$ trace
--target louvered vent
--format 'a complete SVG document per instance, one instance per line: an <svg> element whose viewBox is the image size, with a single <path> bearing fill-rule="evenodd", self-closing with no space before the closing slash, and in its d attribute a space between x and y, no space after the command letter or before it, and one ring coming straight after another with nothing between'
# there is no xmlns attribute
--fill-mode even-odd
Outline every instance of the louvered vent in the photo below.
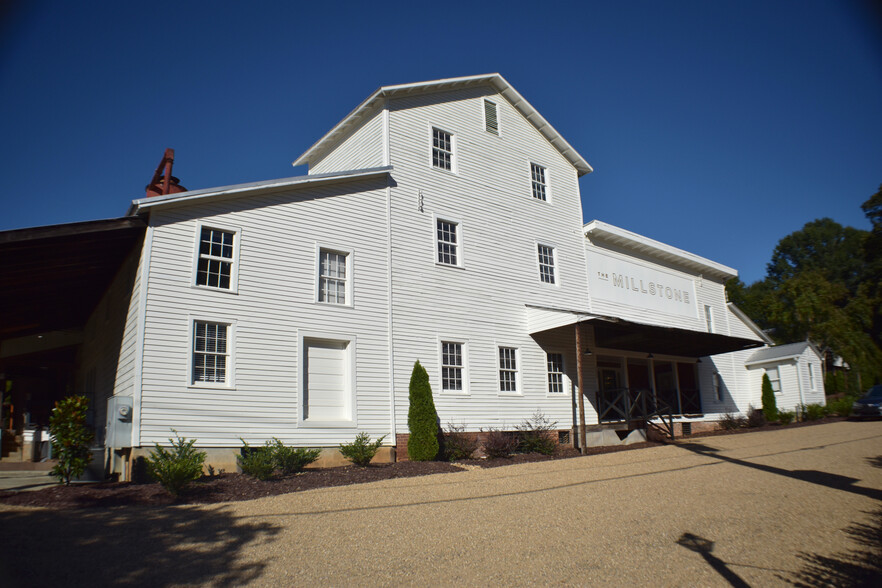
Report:
<svg viewBox="0 0 882 588"><path fill-rule="evenodd" d="M484 100L485 122L486 131L498 135L498 116L497 105L489 100Z"/></svg>

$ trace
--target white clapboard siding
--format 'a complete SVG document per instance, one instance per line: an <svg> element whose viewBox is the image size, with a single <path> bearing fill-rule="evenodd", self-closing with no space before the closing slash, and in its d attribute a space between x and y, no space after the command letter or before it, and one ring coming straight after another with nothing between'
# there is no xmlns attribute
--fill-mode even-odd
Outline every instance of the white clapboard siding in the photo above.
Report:
<svg viewBox="0 0 882 588"><path fill-rule="evenodd" d="M331 185L196 203L156 210L152 213L153 244L147 292L140 432L143 445L166 441L172 429L204 446L241 446L240 437L256 444L275 436L292 445L332 446L352 439L359 430L377 436L389 432L387 238L385 180ZM300 391L303 360L298 338L302 337L357 338L354 419L344 426L301 427ZM235 293L195 287L193 272L198 223L239 230L238 289ZM189 385L192 319L225 322L233 325L232 364L229 368L235 386L197 387ZM351 252L350 279L355 280L351 307L316 303L318 246Z"/></svg>
<svg viewBox="0 0 882 588"><path fill-rule="evenodd" d="M382 110L377 109L359 125L351 131L329 152L309 164L309 174L376 168L384 165L384 141L383 118Z"/></svg>
<svg viewBox="0 0 882 588"><path fill-rule="evenodd" d="M456 421L472 430L489 427L511 428L538 410L569 429L572 399L570 395L548 396L545 352L528 333L525 304L558 306L577 309L586 307L584 255L581 240L581 209L576 171L537 130L489 87L389 99L390 156L395 184L392 189L393 345L397 433L407 433L408 383L416 359L428 370L441 423ZM468 394L440 392L440 343L444 339L466 343ZM435 218L461 223L460 268L436 265ZM519 351L519 395L500 395L498 379L498 346L516 347ZM431 167L431 130L433 126L454 134L455 173ZM557 285L543 284L539 278L537 242L555 247ZM548 168L549 200L543 202L532 198L530 172L531 161ZM483 119L483 98L489 95L499 106L500 136L486 132Z"/></svg>

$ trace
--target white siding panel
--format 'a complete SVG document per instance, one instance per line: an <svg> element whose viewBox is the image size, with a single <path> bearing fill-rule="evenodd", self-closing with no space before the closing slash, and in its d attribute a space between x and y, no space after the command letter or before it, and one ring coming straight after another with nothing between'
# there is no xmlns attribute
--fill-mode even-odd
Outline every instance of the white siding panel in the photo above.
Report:
<svg viewBox="0 0 882 588"><path fill-rule="evenodd" d="M378 110L345 137L329 152L309 165L309 173L311 174L372 168L383 166L384 152L383 119L382 110Z"/></svg>

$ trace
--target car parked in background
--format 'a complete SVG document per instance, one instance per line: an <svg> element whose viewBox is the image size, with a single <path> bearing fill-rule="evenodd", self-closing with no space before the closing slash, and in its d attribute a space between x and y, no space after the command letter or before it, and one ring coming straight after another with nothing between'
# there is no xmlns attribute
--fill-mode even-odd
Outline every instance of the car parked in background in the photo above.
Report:
<svg viewBox="0 0 882 588"><path fill-rule="evenodd" d="M852 415L855 417L882 417L882 385L875 385L869 389L867 393L862 397L856 400L853 405Z"/></svg>

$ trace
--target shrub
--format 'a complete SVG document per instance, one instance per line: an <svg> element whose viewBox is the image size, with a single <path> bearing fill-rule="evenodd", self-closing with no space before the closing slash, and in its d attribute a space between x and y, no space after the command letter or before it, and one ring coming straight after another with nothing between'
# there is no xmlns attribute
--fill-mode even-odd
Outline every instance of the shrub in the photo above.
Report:
<svg viewBox="0 0 882 588"><path fill-rule="evenodd" d="M245 440L240 438L244 446L237 457L237 461L239 466L245 474L263 481L270 479L274 473L275 467L275 462L272 447L267 443L264 447L251 448Z"/></svg>
<svg viewBox="0 0 882 588"><path fill-rule="evenodd" d="M794 421L795 417L795 413L792 411L778 411L778 421L783 425L789 425Z"/></svg>
<svg viewBox="0 0 882 588"><path fill-rule="evenodd" d="M529 453L535 452L550 456L554 453L557 443L553 437L551 432L558 423L549 421L538 409L530 419L526 419L519 425L515 428L518 432L518 447L522 452Z"/></svg>
<svg viewBox="0 0 882 588"><path fill-rule="evenodd" d="M278 438L273 438L273 441L267 445L271 447L273 461L276 468L280 470L283 474L292 474L300 472L308 465L316 461L319 457L321 453L321 449L317 448L312 449L303 447L286 447Z"/></svg>
<svg viewBox="0 0 882 588"><path fill-rule="evenodd" d="M465 431L466 425L456 425L448 423L447 430L443 433L445 457L449 461L454 461L462 459L471 459L479 446L479 442L476 438Z"/></svg>
<svg viewBox="0 0 882 588"><path fill-rule="evenodd" d="M52 468L51 473L61 483L69 486L71 478L76 478L82 475L91 460L91 453L88 447L94 435L85 424L88 401L85 396L71 396L57 401L50 417L50 429L52 436L52 452L58 463Z"/></svg>
<svg viewBox="0 0 882 588"><path fill-rule="evenodd" d="M759 409L749 406L747 417L747 426L751 428L761 427L765 425L767 422L763 411Z"/></svg>
<svg viewBox="0 0 882 588"><path fill-rule="evenodd" d="M719 423L721 428L725 430L733 430L745 427L747 424L747 419L743 416L731 413L725 413Z"/></svg>
<svg viewBox="0 0 882 588"><path fill-rule="evenodd" d="M518 440L517 436L509 432L499 430L490 428L485 435L484 442L484 451L489 458L508 458L517 448L518 444Z"/></svg>
<svg viewBox="0 0 882 588"><path fill-rule="evenodd" d="M805 420L812 421L820 419L827 415L827 407L819 404L810 404L808 405L803 405L802 410Z"/></svg>
<svg viewBox="0 0 882 588"><path fill-rule="evenodd" d="M762 383L762 393L761 397L762 401L762 412L767 422L774 422L777 418L777 409L774 391L768 374L763 374Z"/></svg>
<svg viewBox="0 0 882 588"><path fill-rule="evenodd" d="M438 417L434 404L428 374L417 360L414 366L409 386L409 401L408 424L410 434L408 439L407 450L409 458L414 461L427 461L434 460L439 452L438 432L439 434Z"/></svg>
<svg viewBox="0 0 882 588"><path fill-rule="evenodd" d="M171 450L166 450L157 443L146 460L146 465L149 475L163 486L172 496L177 496L186 484L201 478L206 453L194 449L195 439L188 441L184 438L179 437L176 431L172 430L175 435L175 440L169 439Z"/></svg>
<svg viewBox="0 0 882 588"><path fill-rule="evenodd" d="M340 451L343 456L351 461L356 465L363 467L368 466L381 445L385 435L382 436L372 443L370 440L370 435L365 432L360 432L352 443L340 445Z"/></svg>
<svg viewBox="0 0 882 588"><path fill-rule="evenodd" d="M845 396L839 399L827 402L827 410L828 414L836 414L842 417L849 417L853 408L854 398L850 396Z"/></svg>

